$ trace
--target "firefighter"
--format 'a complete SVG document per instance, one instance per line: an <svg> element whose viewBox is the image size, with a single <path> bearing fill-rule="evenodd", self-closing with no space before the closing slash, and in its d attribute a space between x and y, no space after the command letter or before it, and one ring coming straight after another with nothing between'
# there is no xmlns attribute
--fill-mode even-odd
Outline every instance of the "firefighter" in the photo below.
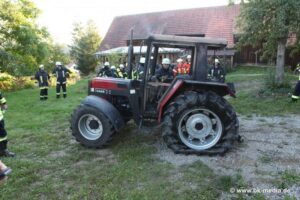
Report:
<svg viewBox="0 0 300 200"><path fill-rule="evenodd" d="M126 78L128 77L124 64L120 64L119 66L120 72L122 75L121 79L122 78L128 79Z"/></svg>
<svg viewBox="0 0 300 200"><path fill-rule="evenodd" d="M100 77L111 77L112 75L109 62L106 61L104 64L104 67L101 69L100 70L97 76Z"/></svg>
<svg viewBox="0 0 300 200"><path fill-rule="evenodd" d="M60 97L60 89L62 86L63 93L63 97L66 98L67 96L66 85L67 81L67 77L71 71L64 67L61 62L56 62L56 66L52 73L56 76L57 80L56 89L56 98L59 99Z"/></svg>
<svg viewBox="0 0 300 200"><path fill-rule="evenodd" d="M174 67L173 72L174 76L183 75L188 75L190 72L190 64L186 62L182 62L184 61L180 58L178 60L177 58L177 63L178 63L176 67Z"/></svg>
<svg viewBox="0 0 300 200"><path fill-rule="evenodd" d="M7 137L7 133L5 129L4 116L4 114L7 109L6 99L3 97L1 91L0 94L0 156L10 157L14 157L15 155L14 153L9 151L7 148L7 144L8 142Z"/></svg>
<svg viewBox="0 0 300 200"><path fill-rule="evenodd" d="M218 59L215 59L215 63L214 66L209 69L208 74L208 79L214 81L220 82L224 82L225 80L225 76L223 68L222 68Z"/></svg>
<svg viewBox="0 0 300 200"><path fill-rule="evenodd" d="M50 78L49 74L44 70L44 65L40 65L38 70L35 75L35 78L38 82L40 90L40 98L41 102L43 100L47 100L48 98L48 88L49 84L48 82Z"/></svg>
<svg viewBox="0 0 300 200"><path fill-rule="evenodd" d="M114 67L114 71L112 70L113 77L118 78L124 78L123 72L121 70L120 65L119 67L111 66Z"/></svg>
<svg viewBox="0 0 300 200"><path fill-rule="evenodd" d="M144 75L145 65L145 57L141 57L139 61L139 63L136 69L134 70L132 70L132 79L139 80L139 79L143 79Z"/></svg>
<svg viewBox="0 0 300 200"><path fill-rule="evenodd" d="M292 101L295 102L299 99L300 93L300 63L298 63L296 70L298 73L299 71L299 79L295 87L294 92L291 98L292 98Z"/></svg>
<svg viewBox="0 0 300 200"><path fill-rule="evenodd" d="M186 69L187 67L190 73L191 61L191 55L187 55L186 61L185 63Z"/></svg>
<svg viewBox="0 0 300 200"><path fill-rule="evenodd" d="M116 68L114 65L110 67L111 75L111 77L118 78L118 73Z"/></svg>
<svg viewBox="0 0 300 200"><path fill-rule="evenodd" d="M162 61L162 67L159 68L155 73L155 78L161 82L165 82L167 80L173 79L173 73L171 63L169 58L164 58Z"/></svg>

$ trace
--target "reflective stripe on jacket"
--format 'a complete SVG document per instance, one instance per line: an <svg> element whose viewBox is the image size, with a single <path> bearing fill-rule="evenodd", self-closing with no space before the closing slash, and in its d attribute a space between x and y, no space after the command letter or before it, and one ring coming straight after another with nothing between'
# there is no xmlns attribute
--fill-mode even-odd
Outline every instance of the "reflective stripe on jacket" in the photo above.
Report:
<svg viewBox="0 0 300 200"><path fill-rule="evenodd" d="M117 68L116 71L117 73L117 77L120 78L124 78L124 76L120 68Z"/></svg>
<svg viewBox="0 0 300 200"><path fill-rule="evenodd" d="M57 83L62 84L66 83L67 79L67 74L71 73L71 71L65 67L63 66L58 66L60 67L55 67L55 68L52 73L56 75L57 81Z"/></svg>
<svg viewBox="0 0 300 200"><path fill-rule="evenodd" d="M6 103L6 99L3 97L2 96L0 92L0 98L1 96L0 100L0 104L2 105ZM0 121L3 120L5 111L1 109L0 110Z"/></svg>
<svg viewBox="0 0 300 200"><path fill-rule="evenodd" d="M41 87L45 88L49 86L49 83L48 82L50 78L49 74L44 70L39 69L41 70L37 71L36 76L35 74L35 79L38 81L40 89Z"/></svg>

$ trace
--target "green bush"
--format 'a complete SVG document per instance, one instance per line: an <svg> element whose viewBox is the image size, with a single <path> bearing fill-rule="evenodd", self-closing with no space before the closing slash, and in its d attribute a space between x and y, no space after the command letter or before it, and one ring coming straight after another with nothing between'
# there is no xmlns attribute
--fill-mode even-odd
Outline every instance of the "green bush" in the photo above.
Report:
<svg viewBox="0 0 300 200"><path fill-rule="evenodd" d="M275 70L273 69L269 69L265 77L264 82L265 89L271 90L273 92L277 92L281 93L282 91L286 91L291 89L291 85L289 80L288 80L285 75L283 82L284 83L279 84L276 82L275 75Z"/></svg>
<svg viewBox="0 0 300 200"><path fill-rule="evenodd" d="M14 85L15 78L7 73L0 73L0 89L6 91L11 90L13 89L13 85Z"/></svg>
<svg viewBox="0 0 300 200"><path fill-rule="evenodd" d="M276 81L275 76L275 70L273 69L269 69L264 79L264 86L259 92L259 94L268 96L274 94L274 93L281 94L287 94L291 89L291 84L289 79L285 76L282 84L278 84Z"/></svg>
<svg viewBox="0 0 300 200"><path fill-rule="evenodd" d="M27 76L28 77L15 77L7 73L1 73L0 76L0 90L4 91L17 90L27 88L33 88L35 85L35 81L33 80L31 80L31 78Z"/></svg>
<svg viewBox="0 0 300 200"><path fill-rule="evenodd" d="M15 77L7 73L0 73L0 90L3 91L13 91L23 89L33 88L37 86L36 81L34 78L32 81L32 77L29 76ZM68 85L72 85L76 83L79 79L80 81L80 75L78 71L72 69L68 69L71 71L70 76L68 79ZM56 77L52 77L49 82L50 86L56 86Z"/></svg>

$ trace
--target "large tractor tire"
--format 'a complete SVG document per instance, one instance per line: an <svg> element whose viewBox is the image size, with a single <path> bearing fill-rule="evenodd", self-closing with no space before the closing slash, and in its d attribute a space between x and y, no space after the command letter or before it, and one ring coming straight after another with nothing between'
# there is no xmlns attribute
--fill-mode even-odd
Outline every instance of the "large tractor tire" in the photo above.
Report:
<svg viewBox="0 0 300 200"><path fill-rule="evenodd" d="M95 107L90 106L86 105L80 105L73 113L71 117L71 124L72 134L76 139L79 142L83 145L87 147L94 148L100 148L107 144L111 139L114 132L114 128L112 124L108 118L101 111Z"/></svg>
<svg viewBox="0 0 300 200"><path fill-rule="evenodd" d="M192 154L205 155L203 154L213 155L217 154L222 155L233 147L234 141L241 139L238 133L239 123L235 112L230 104L225 99L213 92L203 92L201 93L189 91L182 95L177 96L167 107L164 113L163 124L163 138L168 147L172 149L175 153Z"/></svg>

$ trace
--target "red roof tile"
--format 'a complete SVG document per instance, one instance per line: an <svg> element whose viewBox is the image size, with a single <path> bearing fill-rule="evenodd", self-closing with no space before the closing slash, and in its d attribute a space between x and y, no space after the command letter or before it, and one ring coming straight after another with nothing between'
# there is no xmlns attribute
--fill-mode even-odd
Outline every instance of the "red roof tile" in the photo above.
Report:
<svg viewBox="0 0 300 200"><path fill-rule="evenodd" d="M169 11L132 15L115 17L107 33L100 46L100 51L101 51L122 46L126 46L126 41L129 37L131 28L134 30L134 38L144 38L151 34L167 34L174 35L203 34L207 37L225 38L228 42L228 48L233 47L234 43L233 36L235 29L235 20L239 13L240 9L240 5L234 5L232 6L225 6L189 9Z"/></svg>

